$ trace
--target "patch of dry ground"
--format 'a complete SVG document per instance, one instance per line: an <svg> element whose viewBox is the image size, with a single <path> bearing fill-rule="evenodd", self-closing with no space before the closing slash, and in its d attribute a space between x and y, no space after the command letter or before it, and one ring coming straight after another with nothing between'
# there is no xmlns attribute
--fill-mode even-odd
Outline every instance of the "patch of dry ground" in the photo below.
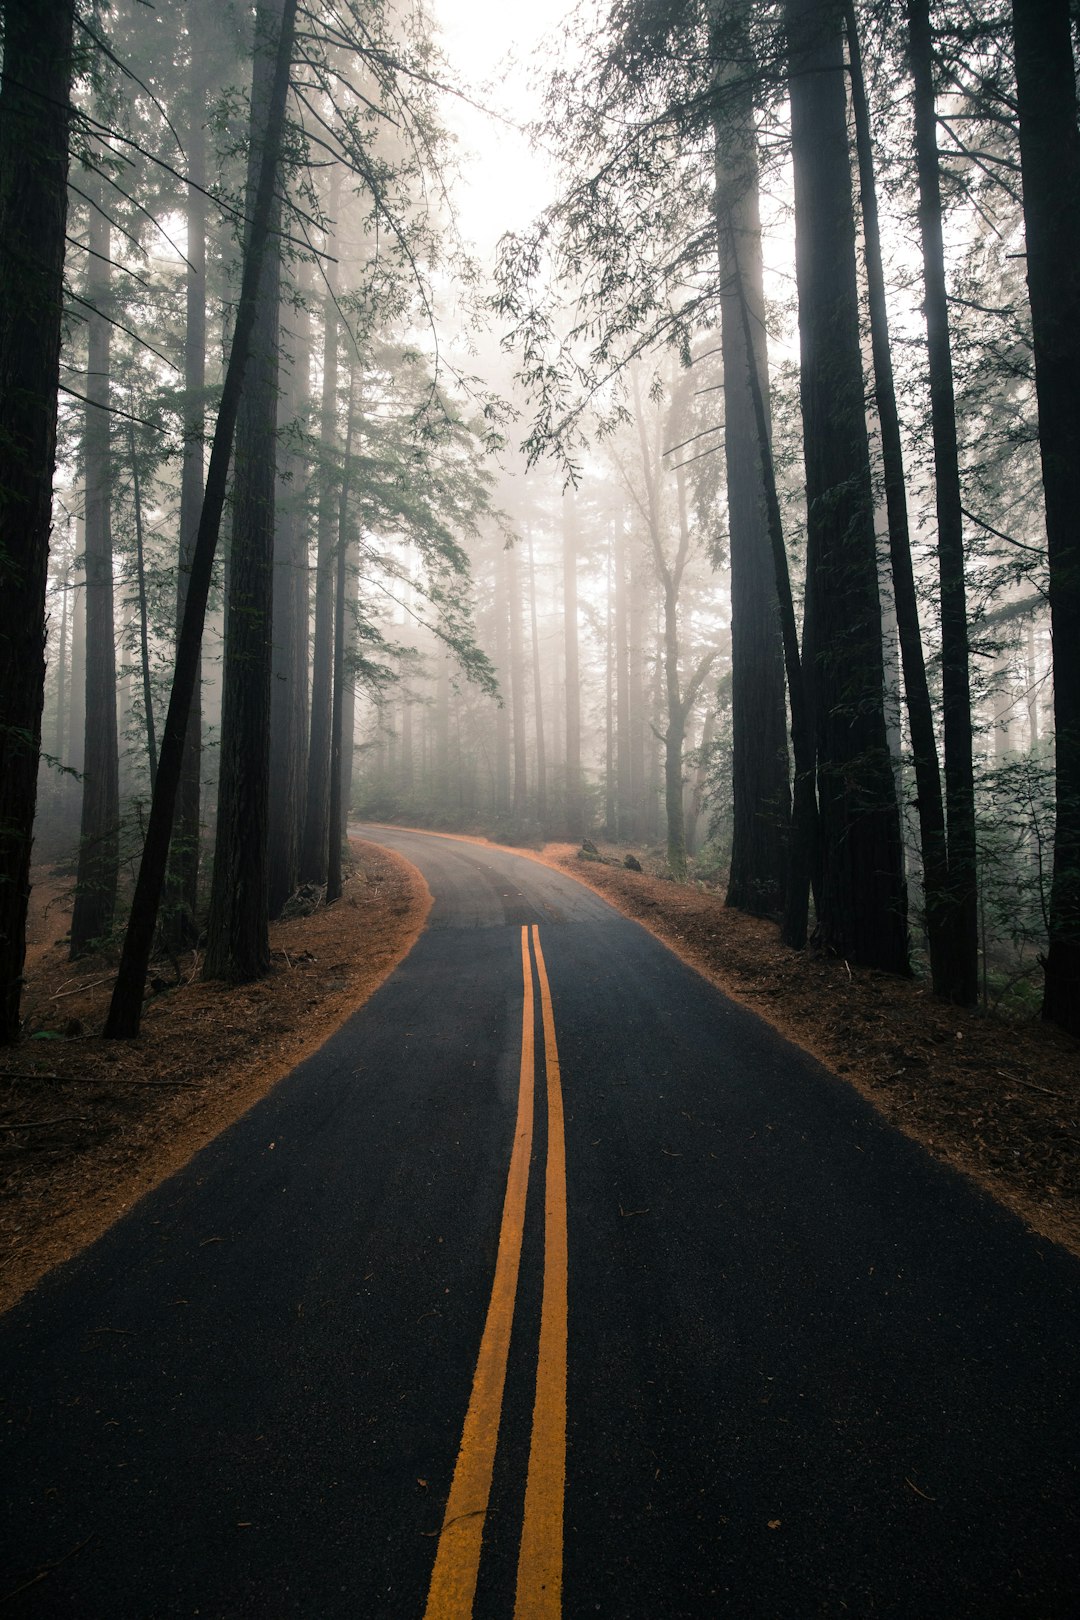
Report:
<svg viewBox="0 0 1080 1620"><path fill-rule="evenodd" d="M202 982L192 956L180 961L183 983L149 998L137 1041L105 1041L98 1035L108 1004L116 960L86 958L72 965L58 939L68 925L68 881L36 873L23 1009L29 1036L18 1048L0 1051L0 1309L6 1308L55 1264L69 1257L107 1229L135 1200L183 1164L323 1041L373 993L415 941L430 908L431 897L416 868L381 847L353 840L354 867L340 902L271 926L273 967L268 979L238 988Z"/></svg>
<svg viewBox="0 0 1080 1620"><path fill-rule="evenodd" d="M719 893L581 858L573 845L548 845L542 858L589 885L668 944L679 956L853 1085L894 1125L979 1183L1037 1231L1080 1254L1080 1044L1036 1019L1014 1022L937 1002L924 985L879 972L849 967L843 961L811 951L792 952L780 943L777 926L727 909Z"/></svg>

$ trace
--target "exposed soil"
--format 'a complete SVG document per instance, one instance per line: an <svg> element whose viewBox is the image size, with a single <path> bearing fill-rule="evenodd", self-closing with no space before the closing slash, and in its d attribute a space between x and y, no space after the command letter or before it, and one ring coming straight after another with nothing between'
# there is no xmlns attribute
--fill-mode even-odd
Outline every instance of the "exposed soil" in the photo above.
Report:
<svg viewBox="0 0 1080 1620"><path fill-rule="evenodd" d="M71 881L42 871L34 874L23 1012L28 1036L18 1048L0 1051L0 1310L11 1305L50 1268L78 1251L111 1225L135 1200L183 1164L323 1041L374 992L416 939L430 907L431 897L419 873L400 857L374 845L352 840L354 865L340 902L271 926L273 969L265 981L237 987L200 981L196 956L180 959L182 983L150 995L136 1041L104 1041L100 1036L115 971L115 958L84 958L72 965L60 940L69 923ZM157 964L154 973L173 981L174 966Z"/></svg>
<svg viewBox="0 0 1080 1620"><path fill-rule="evenodd" d="M46 1271L93 1240L133 1203L247 1109L369 997L407 951L422 927L432 900L419 874L401 858L373 844L353 841L356 866L340 903L272 926L274 966L269 979L239 988L201 982L195 957L181 961L182 983L150 996L137 1042L106 1042L99 1037L116 961L105 958L70 964L58 940L67 927L69 880L36 873L24 1008L29 1036L18 1049L0 1052L0 1310L10 1305ZM572 845L548 845L542 854L522 851L588 884L667 943L680 957L854 1085L894 1124L989 1190L1037 1230L1080 1254L1080 1045L1037 1021L1018 1022L944 1007L923 986L811 952L793 953L780 944L775 926L726 909L717 891L582 858ZM620 863L623 851L600 851Z"/></svg>
<svg viewBox="0 0 1080 1620"><path fill-rule="evenodd" d="M859 969L815 951L793 952L780 943L777 926L725 908L721 894L699 885L678 885L655 875L624 870L621 850L598 849L617 864L582 859L573 845L548 845L541 858L588 884L667 943L683 959L852 1084L894 1125L979 1183L1036 1230L1080 1255L1080 1043L1034 1018L1020 1022L938 1003L924 985L877 971Z"/></svg>

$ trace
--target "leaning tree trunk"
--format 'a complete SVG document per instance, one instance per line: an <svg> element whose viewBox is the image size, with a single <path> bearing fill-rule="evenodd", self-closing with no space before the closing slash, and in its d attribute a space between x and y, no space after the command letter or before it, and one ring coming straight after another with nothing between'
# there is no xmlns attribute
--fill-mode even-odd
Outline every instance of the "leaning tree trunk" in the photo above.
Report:
<svg viewBox="0 0 1080 1620"><path fill-rule="evenodd" d="M143 993L164 878L181 771L185 732L198 670L203 626L224 502L236 420L258 311L262 264L271 232L298 0L284 0L281 12L259 8L258 25L261 39L276 36L272 81L263 123L256 125L253 146L259 148L258 179L245 247L239 305L214 436L181 634L178 639L176 667L144 848L120 964L104 1032L108 1038L129 1038L138 1034Z"/></svg>
<svg viewBox="0 0 1080 1620"><path fill-rule="evenodd" d="M176 635L180 638L203 498L207 323L206 302L206 187L207 179L205 90L200 81L195 90L187 138L188 186L186 209L187 236L186 319L184 347L185 435L182 461L176 607ZM169 894L161 931L175 948L196 944L198 937L197 911L201 823L202 703L200 658L187 728L176 823L170 855Z"/></svg>
<svg viewBox="0 0 1080 1620"><path fill-rule="evenodd" d="M721 270L721 335L724 387L724 431L731 583L732 685L732 848L726 904L756 916L778 916L784 903L791 808L783 654L775 575L771 555L761 457L758 446L742 305L746 301L754 344L754 364L769 422L768 377L756 140L751 90L742 68L740 80L723 84L723 115L714 119L715 205Z"/></svg>
<svg viewBox="0 0 1080 1620"><path fill-rule="evenodd" d="M279 320L281 262L280 239L275 233L280 203L272 217L256 295L258 309L249 365L237 418L233 516L226 610L217 828L203 977L243 984L263 976L270 968L267 855L269 822L270 705ZM267 118L282 6L266 6L256 50L252 96L252 139L248 171L247 198L254 197Z"/></svg>
<svg viewBox="0 0 1080 1620"><path fill-rule="evenodd" d="M85 503L86 651L84 773L78 866L70 935L70 956L74 960L112 930L119 873L119 773L111 509L112 485L109 403L111 328L107 315L110 298L109 252L111 228L98 207L103 184L97 177L89 187L91 202L88 235L90 254L87 287L88 350L84 439Z"/></svg>
<svg viewBox="0 0 1080 1620"><path fill-rule="evenodd" d="M941 918L944 933L949 999L960 1004L974 1004L978 994L978 913L973 753L961 489L942 227L942 208L933 73L929 0L909 0L909 54L913 80L916 166L918 178L936 499L942 651L941 660L948 882Z"/></svg>
<svg viewBox="0 0 1080 1620"><path fill-rule="evenodd" d="M842 6L834 0L787 0L801 363L800 379L808 519L806 631L803 652L816 733L822 866L817 926L820 943L851 961L896 972L907 972L906 903L899 818L884 717L884 675L876 550L860 339L854 227L842 44Z"/></svg>
<svg viewBox="0 0 1080 1620"><path fill-rule="evenodd" d="M44 687L45 603L55 446L67 202L67 179L74 6L71 1L7 0L0 108L0 862L5 880L0 885L0 1042L18 1040L31 855Z"/></svg>
<svg viewBox="0 0 1080 1620"><path fill-rule="evenodd" d="M1080 139L1069 0L1015 0L1013 9L1028 280L1032 317L1049 562L1049 592L1053 642L1056 769L1056 824L1043 1016L1080 1037L1080 520Z"/></svg>

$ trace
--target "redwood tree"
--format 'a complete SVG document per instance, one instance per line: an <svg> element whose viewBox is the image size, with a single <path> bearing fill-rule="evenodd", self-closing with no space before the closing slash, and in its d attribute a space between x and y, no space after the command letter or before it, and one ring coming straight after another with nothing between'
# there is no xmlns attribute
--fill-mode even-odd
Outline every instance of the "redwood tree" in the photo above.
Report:
<svg viewBox="0 0 1080 1620"><path fill-rule="evenodd" d="M907 971L906 903L899 818L884 717L884 675L872 491L864 400L850 159L842 42L843 7L834 0L787 0L801 367L800 376L808 525L804 662L817 740L821 867L817 928L820 943L848 960L897 972Z"/></svg>
<svg viewBox="0 0 1080 1620"><path fill-rule="evenodd" d="M1028 281L1032 318L1049 566L1049 589L1054 658L1054 705L1056 740L1056 829L1043 1014L1076 1036L1080 1035L1080 137L1069 0L1014 0L1013 10Z"/></svg>
<svg viewBox="0 0 1080 1620"><path fill-rule="evenodd" d="M45 598L55 447L67 202L68 148L74 7L72 1L7 0L0 105L0 871L0 1040L9 1043L18 1039L30 863L44 685Z"/></svg>

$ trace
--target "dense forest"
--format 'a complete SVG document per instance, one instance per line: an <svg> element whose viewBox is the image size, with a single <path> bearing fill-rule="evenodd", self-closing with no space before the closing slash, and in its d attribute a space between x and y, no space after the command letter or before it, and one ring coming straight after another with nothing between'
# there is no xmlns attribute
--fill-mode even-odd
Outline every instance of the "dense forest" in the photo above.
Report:
<svg viewBox="0 0 1080 1620"><path fill-rule="evenodd" d="M205 976L239 984L269 970L268 925L301 886L338 898L347 819L392 820L523 844L600 838L725 889L729 906L778 922L785 944L928 982L943 1001L1031 1010L1080 1035L1080 163L1074 17L1069 1L626 0L578 6L551 42L533 138L550 163L551 202L484 262L459 229L450 104L485 100L440 46L440 12L400 0L50 0L4 0L0 123L0 1036L18 1041L31 859L71 872L71 959L104 948L119 966L105 1034L137 1034L149 962L199 946Z"/></svg>

